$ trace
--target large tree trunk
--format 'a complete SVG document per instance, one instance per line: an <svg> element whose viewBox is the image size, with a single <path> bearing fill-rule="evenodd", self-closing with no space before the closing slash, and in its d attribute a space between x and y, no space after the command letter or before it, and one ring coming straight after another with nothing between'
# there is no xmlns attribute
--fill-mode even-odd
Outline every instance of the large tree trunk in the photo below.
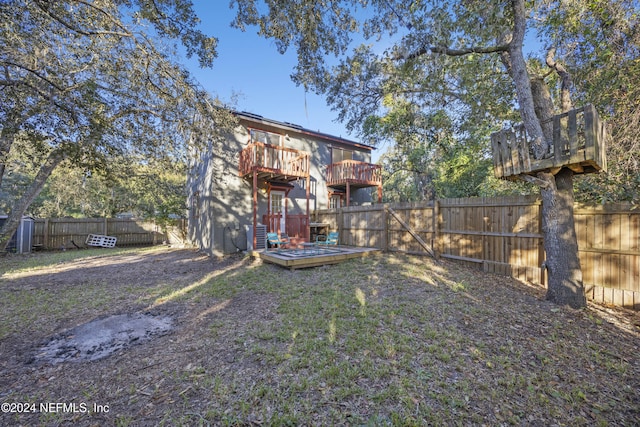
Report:
<svg viewBox="0 0 640 427"><path fill-rule="evenodd" d="M562 305L569 305L575 308L585 307L586 303L579 259L573 212L573 172L564 168L556 175L549 173L538 173L538 182L541 186L543 231L548 277L547 299ZM532 141L532 148L536 159L541 159L546 156L552 143L552 136L545 135L541 121L553 115L553 106L550 102L550 97L540 81L534 80L533 87L527 70L526 63L522 50L527 17L523 0L512 0L514 16L514 28L507 58L502 61L507 63L507 69L515 84L522 118L528 135Z"/></svg>
<svg viewBox="0 0 640 427"><path fill-rule="evenodd" d="M546 257L545 264L548 274L548 286L546 298L558 304L579 308L586 306L586 301L578 252L577 238L575 234L573 184L573 172L564 167L559 173L554 176L549 173L542 173L537 176L542 179L550 185L541 189L542 202L542 227Z"/></svg>
<svg viewBox="0 0 640 427"><path fill-rule="evenodd" d="M507 69L515 85L517 99L524 126L531 141L531 147L534 153L534 156L537 160L543 158L549 150L550 141L546 140L544 136L540 120L536 113L536 105L533 98L533 93L531 85L531 80L528 72L525 58L522 50L526 31L526 23L527 17L525 7L524 0L512 0L512 4L514 16L514 26L508 51L508 59L502 62L508 62Z"/></svg>
<svg viewBox="0 0 640 427"><path fill-rule="evenodd" d="M9 157L9 153L16 135L17 130L17 125L12 124L8 119L3 125L2 131L0 129L0 186L1 186L3 177L5 172L5 167Z"/></svg>
<svg viewBox="0 0 640 427"><path fill-rule="evenodd" d="M552 98L547 84L542 76L532 76L531 83L532 94L534 101L536 115L541 124L545 141L553 142L553 120L552 120L555 110ZM549 154L550 146L547 146L545 156Z"/></svg>
<svg viewBox="0 0 640 427"><path fill-rule="evenodd" d="M0 229L0 253L4 253L13 235L18 228L21 220L26 210L31 204L36 197L40 194L48 178L56 167L64 160L64 154L60 151L56 150L50 154L40 169L32 183L19 200L12 208L6 221Z"/></svg>

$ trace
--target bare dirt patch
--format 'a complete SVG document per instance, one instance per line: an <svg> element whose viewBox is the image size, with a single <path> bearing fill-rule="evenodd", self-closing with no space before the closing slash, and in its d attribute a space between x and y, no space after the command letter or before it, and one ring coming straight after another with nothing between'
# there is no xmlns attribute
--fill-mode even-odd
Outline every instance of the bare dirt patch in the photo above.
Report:
<svg viewBox="0 0 640 427"><path fill-rule="evenodd" d="M88 257L3 273L0 284L0 403L14 405L0 415L0 425L319 425L511 425L635 425L640 417L640 318L637 313L596 305L578 311L546 303L542 289L447 262L435 265L429 259L388 254L315 269L290 271L237 255L217 261L191 250L157 248L117 252L87 251ZM129 327L120 332L126 345L116 346L107 357L75 361L73 344L48 362L39 357L56 338L68 343L81 332L95 339L99 334L90 325L117 318L116 326L133 319L163 319L172 329L159 329L144 339L135 339ZM90 355L94 345L84 349Z"/></svg>
<svg viewBox="0 0 640 427"><path fill-rule="evenodd" d="M111 355L118 351L126 349L135 344L141 344L158 336L168 333L172 327L172 319L168 317L157 317L146 314L137 313L115 315L99 318L56 335L44 346L38 349L34 357L37 363L47 363L54 364L68 362L94 361Z"/></svg>
<svg viewBox="0 0 640 427"><path fill-rule="evenodd" d="M35 387L54 384L57 392L41 395L45 401L66 402L88 383L110 389L109 372L119 372L130 363L139 367L130 369L134 375L138 369L150 369L143 364L160 356L163 372L172 372L189 365L189 347L197 341L195 326L205 318L211 307L191 302L160 299L228 268L241 265L244 260L236 256L216 261L193 250L158 248L109 256L108 250L94 250L96 255L26 271L4 274L0 280L1 295L13 297L24 305L23 310L2 310L3 335L0 340L0 401L15 401L16 396L33 401ZM250 317L252 312L242 314L245 307L237 306L234 315ZM31 412L20 419L40 419ZM191 339L195 342L181 348L174 347ZM99 366L91 363L99 359L103 359ZM71 365L61 362L86 362ZM88 426L96 422L84 419ZM0 415L4 419L10 419L6 413ZM158 361L150 364L159 367Z"/></svg>

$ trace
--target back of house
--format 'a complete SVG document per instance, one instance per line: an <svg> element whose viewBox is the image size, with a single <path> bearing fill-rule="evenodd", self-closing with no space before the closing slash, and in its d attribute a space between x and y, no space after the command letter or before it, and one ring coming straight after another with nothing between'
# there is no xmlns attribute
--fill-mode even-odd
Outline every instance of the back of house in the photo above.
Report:
<svg viewBox="0 0 640 427"><path fill-rule="evenodd" d="M240 251L265 248L266 232L287 233L294 243L310 241L313 225L310 221L310 215L315 209L338 208L344 206L369 204L374 201L381 202L382 194L381 166L370 163L373 147L353 141L307 129L292 123L275 121L248 112L235 112L240 125L220 143L210 143L209 147L192 155L188 178L188 237L193 244L213 257Z"/></svg>

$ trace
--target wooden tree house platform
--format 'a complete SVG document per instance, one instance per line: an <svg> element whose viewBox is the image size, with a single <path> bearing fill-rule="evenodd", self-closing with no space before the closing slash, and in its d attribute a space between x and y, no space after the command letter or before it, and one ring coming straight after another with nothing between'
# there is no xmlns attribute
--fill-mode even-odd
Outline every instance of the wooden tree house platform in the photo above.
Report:
<svg viewBox="0 0 640 427"><path fill-rule="evenodd" d="M599 118L594 106L590 104L555 116L551 119L542 123L542 127L553 126L553 146L547 158L538 160L534 158L523 124L491 135L495 177L514 180L523 174L534 175L539 172L547 172L556 173L565 166L577 173L593 173L607 170L605 144L607 136L604 124Z"/></svg>

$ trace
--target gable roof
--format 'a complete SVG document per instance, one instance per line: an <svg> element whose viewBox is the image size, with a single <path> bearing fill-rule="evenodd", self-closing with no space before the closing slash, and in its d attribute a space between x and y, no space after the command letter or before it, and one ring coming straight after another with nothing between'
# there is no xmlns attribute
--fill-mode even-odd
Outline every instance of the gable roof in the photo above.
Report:
<svg viewBox="0 0 640 427"><path fill-rule="evenodd" d="M251 122L268 125L295 132L311 136L325 140L331 141L353 146L362 149L371 151L376 148L372 146L325 133L311 130L290 122L283 122L266 118L260 115L244 111L240 112L234 110L233 114L238 117Z"/></svg>

